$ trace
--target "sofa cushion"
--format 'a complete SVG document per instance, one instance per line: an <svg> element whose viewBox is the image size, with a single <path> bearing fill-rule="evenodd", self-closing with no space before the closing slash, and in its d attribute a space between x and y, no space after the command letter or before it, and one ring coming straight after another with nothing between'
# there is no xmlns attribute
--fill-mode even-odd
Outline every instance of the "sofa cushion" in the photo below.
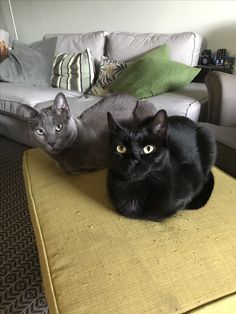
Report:
<svg viewBox="0 0 236 314"><path fill-rule="evenodd" d="M52 71L51 84L54 87L70 90L73 90L81 92L85 92L90 89L94 80L94 74L95 72L93 58L88 47L84 52L80 53L61 53L56 55L54 59Z"/></svg>
<svg viewBox="0 0 236 314"><path fill-rule="evenodd" d="M50 313L72 314L85 313L184 313L234 293L236 289L235 253L236 230L235 225L236 181L226 175L217 169L214 169L215 185L212 196L205 207L194 211L183 210L173 217L160 223L130 219L120 216L113 208L107 194L106 185L106 170L79 176L68 176L44 153L38 149L25 152L23 168L30 214L35 232L46 296Z"/></svg>
<svg viewBox="0 0 236 314"><path fill-rule="evenodd" d="M196 83L192 83L187 86L183 87L183 88L176 91L169 92L148 98L147 100L153 103L156 109L160 110L164 108L169 116L176 115L182 115L187 117L191 119L196 122L199 118L199 116L203 114L203 120L205 117L205 113L202 113L202 110L204 110L208 100L206 87L204 84Z"/></svg>
<svg viewBox="0 0 236 314"><path fill-rule="evenodd" d="M0 80L8 82L18 83L31 85L42 86L50 86L51 73L57 40L55 36L46 40L41 41L28 46L20 42L16 41L13 44L13 49L9 53L9 57L0 63Z"/></svg>
<svg viewBox="0 0 236 314"><path fill-rule="evenodd" d="M203 107L207 104L207 90L205 84L197 83L192 83L187 86L178 90L147 98L149 99L146 100L154 104L155 110L154 114L159 110L164 108L169 116L176 115L182 115L188 117L194 121L198 121L198 119ZM102 98L98 96L87 95L81 98L71 97L67 98L71 111L75 116L79 116L82 112L81 111L84 107L84 110L101 99ZM53 101L38 103L36 106L37 109L41 109L48 106L52 105Z"/></svg>
<svg viewBox="0 0 236 314"><path fill-rule="evenodd" d="M181 63L169 60L163 59L158 56L153 54L151 57L142 56L131 64L116 80L112 82L108 89L114 92L128 93L138 98L145 98L181 88L189 84L198 73L199 73L200 69L194 68Z"/></svg>
<svg viewBox="0 0 236 314"><path fill-rule="evenodd" d="M74 53L83 52L86 48L90 49L93 56L98 64L100 63L100 58L104 55L105 39L105 33L102 31L98 31L96 32L81 33L69 34L48 34L44 36L45 39L51 37L57 37L57 39L56 54L61 53Z"/></svg>
<svg viewBox="0 0 236 314"><path fill-rule="evenodd" d="M0 111L11 114L17 114L17 108L11 104L13 103L22 104L26 104L34 107L37 103L54 99L56 95L60 92L64 93L66 97L77 97L82 94L78 92L74 91L70 91L58 88L33 86L11 83L0 82Z"/></svg>
<svg viewBox="0 0 236 314"><path fill-rule="evenodd" d="M188 65L193 66L197 65L202 43L202 38L199 34L192 32L188 32L172 34L150 33L140 33L118 32L112 32L107 38L106 53L107 57L117 60L127 61L132 59L155 47L166 44L170 52L170 56L172 60L179 62L184 63Z"/></svg>

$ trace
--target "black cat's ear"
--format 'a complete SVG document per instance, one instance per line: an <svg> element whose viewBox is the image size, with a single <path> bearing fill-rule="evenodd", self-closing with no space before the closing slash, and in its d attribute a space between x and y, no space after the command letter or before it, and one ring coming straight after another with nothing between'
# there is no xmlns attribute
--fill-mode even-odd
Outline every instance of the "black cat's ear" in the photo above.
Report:
<svg viewBox="0 0 236 314"><path fill-rule="evenodd" d="M156 134L157 134L163 138L165 138L166 133L167 129L167 114L165 110L161 110L157 112L157 113L154 117L150 123L150 127L151 127L153 133Z"/></svg>
<svg viewBox="0 0 236 314"><path fill-rule="evenodd" d="M39 115L39 112L35 109L32 107L28 105L22 104L20 107L20 111L23 116L30 121L31 120L35 118Z"/></svg>
<svg viewBox="0 0 236 314"><path fill-rule="evenodd" d="M107 112L107 116L108 124L110 131L116 132L121 129L123 129L114 119L112 116L113 115L109 112Z"/></svg>
<svg viewBox="0 0 236 314"><path fill-rule="evenodd" d="M69 106L66 99L65 95L62 93L58 93L55 98L54 103L52 106L52 110L56 112L58 114L60 114L64 112L69 113L70 111Z"/></svg>

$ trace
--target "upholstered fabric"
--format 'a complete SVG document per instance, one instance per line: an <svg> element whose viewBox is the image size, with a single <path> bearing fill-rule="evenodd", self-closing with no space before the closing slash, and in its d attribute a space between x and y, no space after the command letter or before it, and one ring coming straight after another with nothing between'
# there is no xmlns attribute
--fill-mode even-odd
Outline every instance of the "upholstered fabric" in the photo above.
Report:
<svg viewBox="0 0 236 314"><path fill-rule="evenodd" d="M32 86L20 84L0 82L0 111L15 115L18 115L18 106L11 105L14 103L22 104L26 104L31 106L35 106L38 103L46 101L53 100L57 94L61 92L65 94L66 97L77 97L83 94L76 91L70 91L62 89L47 87Z"/></svg>
<svg viewBox="0 0 236 314"><path fill-rule="evenodd" d="M207 104L207 92L206 88L204 84L192 83L187 86L179 90L166 93L148 98L148 101L153 103L158 110L165 108L168 115L182 115L188 117L194 121L198 121L200 115L204 120L206 116L204 112Z"/></svg>
<svg viewBox="0 0 236 314"><path fill-rule="evenodd" d="M175 61L183 63L188 65L193 66L197 65L202 43L202 38L199 34L192 32L187 32L171 34L165 33L142 33L120 32L114 32L108 35L106 49L107 47L107 57L117 60L121 61L125 61L130 60L146 52L151 49L158 47L158 46L166 44L170 52L171 59Z"/></svg>
<svg viewBox="0 0 236 314"><path fill-rule="evenodd" d="M46 295L51 313L69 314L126 313L157 313L168 314L189 311L223 297L236 292L236 257L235 253L236 231L235 225L236 217L236 181L215 168L215 186L212 197L204 208L194 211L182 211L175 216L159 223L128 219L117 214L113 208L106 191L106 170L79 176L66 175L45 153L36 148L25 152L23 168L29 207L38 247Z"/></svg>
<svg viewBox="0 0 236 314"><path fill-rule="evenodd" d="M208 73L205 80L209 95L209 103L208 120L210 123L227 127L236 127L236 76L226 73L218 71L213 71Z"/></svg>
<svg viewBox="0 0 236 314"><path fill-rule="evenodd" d="M209 95L208 110L208 123L205 125L215 133L218 148L217 165L222 169L233 176L236 177L236 104L236 76L222 72L216 71L208 73L205 80Z"/></svg>
<svg viewBox="0 0 236 314"><path fill-rule="evenodd" d="M84 51L87 48L89 48L97 63L99 64L101 58L104 54L105 40L105 33L102 31L98 31L94 32L83 33L61 34L46 34L43 39L46 39L52 37L57 37L56 55L58 53L65 53L67 52L72 53L76 53Z"/></svg>

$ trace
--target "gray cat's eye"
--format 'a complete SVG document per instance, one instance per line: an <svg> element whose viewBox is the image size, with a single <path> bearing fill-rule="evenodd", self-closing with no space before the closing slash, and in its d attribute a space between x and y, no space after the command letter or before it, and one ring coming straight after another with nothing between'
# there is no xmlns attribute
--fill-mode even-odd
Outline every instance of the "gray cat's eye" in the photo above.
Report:
<svg viewBox="0 0 236 314"><path fill-rule="evenodd" d="M143 150L145 154L149 154L153 152L154 148L154 146L150 145L148 145L144 147Z"/></svg>
<svg viewBox="0 0 236 314"><path fill-rule="evenodd" d="M63 129L63 125L62 124L58 124L55 129L56 129L57 132L59 132Z"/></svg>
<svg viewBox="0 0 236 314"><path fill-rule="evenodd" d="M37 129L36 131L38 135L42 136L43 134L44 136L44 131L41 129Z"/></svg>
<svg viewBox="0 0 236 314"><path fill-rule="evenodd" d="M121 145L118 145L116 149L117 149L118 152L122 154L126 153L127 150L126 147L120 144Z"/></svg>

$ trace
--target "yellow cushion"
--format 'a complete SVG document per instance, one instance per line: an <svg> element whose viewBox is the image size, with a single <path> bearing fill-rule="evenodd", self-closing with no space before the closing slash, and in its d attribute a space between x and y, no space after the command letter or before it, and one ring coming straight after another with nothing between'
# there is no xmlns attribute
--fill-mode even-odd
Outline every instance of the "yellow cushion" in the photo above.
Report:
<svg viewBox="0 0 236 314"><path fill-rule="evenodd" d="M185 312L236 292L236 181L219 170L213 169L216 183L212 197L205 208L194 211L181 211L175 216L160 223L132 220L118 215L113 209L106 192L106 170L79 176L73 176L63 173L46 154L38 149L25 151L23 169L30 212L36 237L46 295L51 313L69 314L116 313L164 313L168 314Z"/></svg>

